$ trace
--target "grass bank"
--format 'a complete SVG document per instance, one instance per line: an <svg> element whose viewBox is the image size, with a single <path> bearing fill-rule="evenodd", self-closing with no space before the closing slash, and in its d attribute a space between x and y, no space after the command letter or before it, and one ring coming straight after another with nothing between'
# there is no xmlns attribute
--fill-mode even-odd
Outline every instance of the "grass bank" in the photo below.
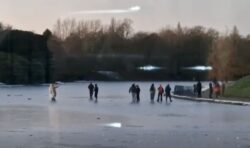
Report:
<svg viewBox="0 0 250 148"><path fill-rule="evenodd" d="M236 98L240 98L245 100L250 101L250 76L246 76L248 77L245 77L237 81L231 86L227 87L225 93L225 97Z"/></svg>

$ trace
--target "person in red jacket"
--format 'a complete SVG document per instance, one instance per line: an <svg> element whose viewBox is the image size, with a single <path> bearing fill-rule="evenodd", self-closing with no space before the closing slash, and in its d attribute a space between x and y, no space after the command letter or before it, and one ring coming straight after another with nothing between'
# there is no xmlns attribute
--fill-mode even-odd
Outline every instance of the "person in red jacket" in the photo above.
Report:
<svg viewBox="0 0 250 148"><path fill-rule="evenodd" d="M162 102L163 92L164 94L164 89L161 84L158 88L158 97L157 102Z"/></svg>

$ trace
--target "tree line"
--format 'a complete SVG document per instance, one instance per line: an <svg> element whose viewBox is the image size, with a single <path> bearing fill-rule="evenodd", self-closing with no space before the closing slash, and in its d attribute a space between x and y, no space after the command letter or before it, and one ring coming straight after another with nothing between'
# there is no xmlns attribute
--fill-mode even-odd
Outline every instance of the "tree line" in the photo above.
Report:
<svg viewBox="0 0 250 148"><path fill-rule="evenodd" d="M47 46L47 41L52 34L49 30L45 31L43 35L34 34L33 32L23 31L13 29L10 26L0 23L0 78L0 82L10 84L26 84L43 83L47 83L51 81L51 74L52 76L51 67L51 59L52 55Z"/></svg>
<svg viewBox="0 0 250 148"><path fill-rule="evenodd" d="M250 74L250 34L245 37L239 34L237 27L234 27L232 31L230 33L220 36L218 39L213 42L212 46L211 51L208 57L208 63L213 66L213 71L210 72L210 78L216 79L227 80L225 81L232 80L233 80L241 78Z"/></svg>
<svg viewBox="0 0 250 148"><path fill-rule="evenodd" d="M179 22L176 27L166 27L161 29L157 32L135 32L132 25L132 20L128 19L118 20L112 19L109 24L104 24L99 20L91 20L59 19L56 22L52 31L47 30L41 35L36 34L31 32L16 30L10 26L0 23L0 56L1 68L0 81L7 83L41 83L54 81L97 80L186 80L202 79L205 80L210 79L233 80L250 74L250 57L250 36L243 36L239 34L237 27L223 34L214 29L201 26L183 27ZM209 65L213 67L213 70L209 72L203 72L193 71L185 69L187 67L197 66L198 65ZM152 65L160 67L162 69L149 72L140 70L137 68L146 65Z"/></svg>
<svg viewBox="0 0 250 148"><path fill-rule="evenodd" d="M219 34L215 29L207 29L201 26L190 27L182 27L180 23L174 28L168 27L164 28L157 32L134 32L132 25L133 22L129 19L118 20L112 19L109 24L104 24L99 20L95 20L87 21L83 20L77 21L74 19L66 19L64 20L58 20L55 25L53 31L54 38L51 39L50 46L55 50L53 55L61 55L61 57L55 58L57 63L65 63L63 64L55 64L58 66L55 71L59 73L55 74L62 79L90 79L99 77L97 71L113 71L119 74L122 78L132 80L151 80L155 79L162 80L166 80L170 79L175 80L188 80L196 78L204 79L208 76L206 72L197 72L185 70L183 69L186 67L198 65L207 65L207 61L214 41L218 40ZM139 67L144 65L153 65L163 67L162 70L151 72L144 72L137 69ZM75 77L71 77L74 72Z"/></svg>

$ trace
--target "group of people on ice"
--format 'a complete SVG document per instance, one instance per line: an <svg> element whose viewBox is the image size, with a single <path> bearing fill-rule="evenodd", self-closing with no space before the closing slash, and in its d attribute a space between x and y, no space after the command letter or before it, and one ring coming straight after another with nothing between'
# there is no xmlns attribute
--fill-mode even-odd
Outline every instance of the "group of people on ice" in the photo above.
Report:
<svg viewBox="0 0 250 148"><path fill-rule="evenodd" d="M166 98L166 102L167 102L169 98L170 102L172 102L171 92L171 88L169 84L165 87L165 90L161 84L158 88L157 87L158 93L157 102L162 102L163 98L164 94ZM154 101L156 90L156 89L153 83L150 88L150 91L151 101ZM164 93L165 91L165 95Z"/></svg>
<svg viewBox="0 0 250 148"><path fill-rule="evenodd" d="M90 98L90 100L93 100L93 94L95 98L95 102L96 101L98 100L98 96L99 88L97 84L93 85L91 82L88 86ZM56 102L56 98L57 94L56 89L60 86L57 86L57 85L53 83L49 85L49 95L50 93L51 102Z"/></svg>
<svg viewBox="0 0 250 148"><path fill-rule="evenodd" d="M131 93L132 97L132 103L139 103L140 101L140 93L141 89L140 89L139 85L132 84L132 85L129 89L129 93Z"/></svg>
<svg viewBox="0 0 250 148"><path fill-rule="evenodd" d="M171 89L170 85L167 85L165 88L165 90L162 85L161 85L157 88L158 92L157 102L162 102L163 98L163 96L164 94L166 98L166 102L167 101L169 97L170 102L172 102L171 93ZM140 101L140 90L141 92L139 85L132 84L130 88L129 89L129 93L131 93L132 97L132 103L139 103ZM149 90L150 92L150 96L151 102L154 102L156 92L156 88L155 88L154 84L152 84ZM164 93L165 91L165 95Z"/></svg>
<svg viewBox="0 0 250 148"><path fill-rule="evenodd" d="M163 101L163 97L165 94L166 100L166 101L170 100L170 102L172 102L171 93L171 89L170 85L167 85L165 88L165 90L162 85L159 85L159 86L156 91L156 89L154 84L152 84L149 90L150 92L150 98L153 103L155 98L156 92L157 90L158 92L157 102L159 102L159 103ZM129 93L131 93L132 97L132 103L139 103L140 101L140 94L141 90L139 86L140 85L132 84L130 88L129 89ZM97 84L93 85L95 84L90 83L88 86L89 92L90 100L93 100L93 94L96 102L98 100L98 96L99 88ZM52 102L56 102L56 94L57 96L56 89L60 86L58 86L55 84L50 84L49 89L49 91L51 99Z"/></svg>
<svg viewBox="0 0 250 148"><path fill-rule="evenodd" d="M208 95L209 98L214 98L214 95L216 99L217 98L220 96L224 96L226 86L225 82L221 82L221 83L217 81L213 81L215 82L210 82L209 85L209 95L208 93L209 97ZM197 84L194 84L194 94L197 95L198 98L201 98L202 96L202 85L200 81L198 81Z"/></svg>
<svg viewBox="0 0 250 148"><path fill-rule="evenodd" d="M222 82L221 83L221 84L217 81L212 82L214 83L210 82L209 85L209 98L213 98L214 94L216 99L217 98L220 96L224 96L225 91L226 87L226 85L224 81Z"/></svg>
<svg viewBox="0 0 250 148"><path fill-rule="evenodd" d="M91 82L88 86L90 96L90 100L93 100L93 95L94 93L95 101L99 100L98 99L98 96L99 88L97 84L93 85Z"/></svg>

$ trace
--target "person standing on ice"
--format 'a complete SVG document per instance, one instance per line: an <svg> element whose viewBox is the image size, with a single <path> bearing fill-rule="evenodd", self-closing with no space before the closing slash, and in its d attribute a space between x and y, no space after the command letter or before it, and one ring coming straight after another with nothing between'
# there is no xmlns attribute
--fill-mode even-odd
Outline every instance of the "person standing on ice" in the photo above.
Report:
<svg viewBox="0 0 250 148"><path fill-rule="evenodd" d="M154 84L152 84L150 88L150 96L151 102L153 102L155 97L155 92L156 90Z"/></svg>
<svg viewBox="0 0 250 148"><path fill-rule="evenodd" d="M161 84L158 88L158 95L157 102L162 102L163 92L164 94L164 89Z"/></svg>
<svg viewBox="0 0 250 148"><path fill-rule="evenodd" d="M202 86L201 81L199 81L198 80L197 87L198 98L202 98Z"/></svg>
<svg viewBox="0 0 250 148"><path fill-rule="evenodd" d="M96 83L94 87L94 91L95 101L99 100L98 99L98 96L99 88L97 84Z"/></svg>
<svg viewBox="0 0 250 148"><path fill-rule="evenodd" d="M136 102L139 103L140 101L140 93L141 89L140 89L139 85L136 85Z"/></svg>
<svg viewBox="0 0 250 148"><path fill-rule="evenodd" d="M94 87L94 86L91 82L88 86L90 98L91 101L93 99Z"/></svg>
<svg viewBox="0 0 250 148"><path fill-rule="evenodd" d="M132 85L129 90L129 93L133 94L132 95L132 103L136 103L137 98L136 97L136 88L135 84L132 84Z"/></svg>
<svg viewBox="0 0 250 148"><path fill-rule="evenodd" d="M170 101L171 102L172 102L171 95L171 88L169 84L168 84L165 89L166 103L169 97Z"/></svg>
<svg viewBox="0 0 250 148"><path fill-rule="evenodd" d="M209 98L213 98L213 85L210 81L209 86Z"/></svg>
<svg viewBox="0 0 250 148"><path fill-rule="evenodd" d="M52 83L53 84L50 84L49 88L49 92L51 99L52 102L56 102L56 96L57 94L56 89L60 86L56 86L56 85Z"/></svg>

